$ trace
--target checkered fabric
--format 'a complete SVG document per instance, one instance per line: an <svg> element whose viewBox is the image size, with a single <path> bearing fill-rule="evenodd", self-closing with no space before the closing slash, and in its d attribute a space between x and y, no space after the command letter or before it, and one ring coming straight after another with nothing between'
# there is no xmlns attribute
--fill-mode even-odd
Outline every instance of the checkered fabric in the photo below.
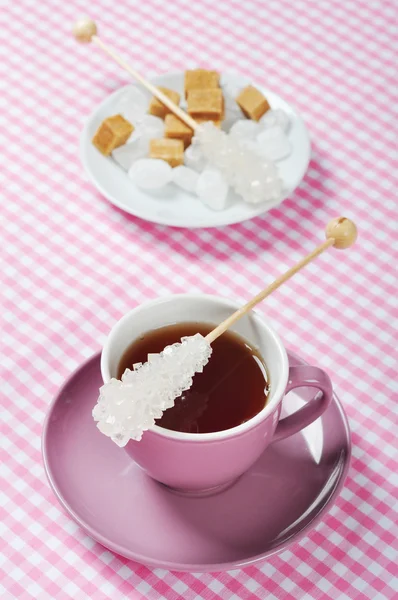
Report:
<svg viewBox="0 0 398 600"><path fill-rule="evenodd" d="M143 74L188 68L198 64L222 71L239 71L279 93L298 108L307 122L313 143L313 158L303 184L280 208L249 222L216 230L179 230L145 223L114 208L87 181L78 157L78 140L85 118L103 98L128 81L128 77L95 47L77 45L71 35L71 24L90 6L84 1L23 0L2 3L2 39L0 68L1 208L1 380L2 410L0 504L0 597L6 599L143 599L321 599L352 600L397 598L397 385L394 370L394 320L397 316L396 287L397 236L394 232L397 155L392 126L397 123L397 67L394 60L397 8L396 1L238 0L172 0L97 0L89 7L102 32ZM308 536L263 564L231 572L211 574L181 574L139 565L112 554L87 536L59 506L46 481L40 455L40 435L47 406L63 381L79 364L101 347L111 326L129 309L157 295L189 291L210 292L244 301L322 241L325 222L340 213L356 220L361 234L355 248L344 252L330 250L269 298L260 308L276 326L288 347L329 372L348 415L353 435L353 462L347 482L334 508Z"/></svg>

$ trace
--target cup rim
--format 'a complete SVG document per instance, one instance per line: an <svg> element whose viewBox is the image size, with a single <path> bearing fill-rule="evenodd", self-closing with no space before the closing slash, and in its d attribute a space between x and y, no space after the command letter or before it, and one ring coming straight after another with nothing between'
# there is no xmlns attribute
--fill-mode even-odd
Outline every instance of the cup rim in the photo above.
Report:
<svg viewBox="0 0 398 600"><path fill-rule="evenodd" d="M289 366L287 352L279 336L274 330L264 319L263 315L252 309L250 314L260 328L266 329L268 334L273 340L277 349L281 363L281 374L271 398L260 412L244 423L222 431L207 433L187 433L167 429L154 425L147 431L165 438L188 442L200 442L217 441L241 435L257 426L270 416L282 401L288 380ZM189 301L209 300L230 308L232 312L241 307L241 303L232 301L226 298L209 294L193 293L181 293L159 297L140 304L128 312L115 323L108 335L101 353L101 373L104 384L112 378L109 371L109 357L112 344L118 333L132 317L136 317L143 311L159 305L182 299Z"/></svg>

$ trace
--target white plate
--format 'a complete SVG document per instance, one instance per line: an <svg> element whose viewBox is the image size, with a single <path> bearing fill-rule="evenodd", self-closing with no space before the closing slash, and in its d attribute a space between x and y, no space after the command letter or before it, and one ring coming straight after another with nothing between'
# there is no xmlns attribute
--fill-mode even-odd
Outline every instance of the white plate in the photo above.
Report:
<svg viewBox="0 0 398 600"><path fill-rule="evenodd" d="M279 203L265 203L257 205L248 205L236 195L227 209L216 212L207 207L196 197L170 184L163 195L159 190L155 193L148 193L137 188L129 178L126 172L110 157L104 157L93 145L91 141L95 132L102 121L116 112L117 102L127 85L107 97L95 110L88 119L82 132L80 147L82 162L89 177L99 191L113 204L129 213L148 221L171 226L191 228L200 227L216 227L241 222L266 212ZM292 146L292 152L287 158L277 163L286 191L285 198L291 194L304 177L310 160L310 142L308 132L302 119L293 107L272 91L256 86L264 93L273 109L282 108L289 116L291 124L288 135ZM151 78L152 83L178 90L182 95L184 72L175 72ZM242 86L248 85L249 81L240 75L222 75L222 82Z"/></svg>

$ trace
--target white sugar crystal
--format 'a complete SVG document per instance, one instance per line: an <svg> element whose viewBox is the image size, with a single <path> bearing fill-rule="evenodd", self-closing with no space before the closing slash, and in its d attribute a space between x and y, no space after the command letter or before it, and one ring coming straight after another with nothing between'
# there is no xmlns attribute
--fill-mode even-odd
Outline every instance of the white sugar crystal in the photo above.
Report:
<svg viewBox="0 0 398 600"><path fill-rule="evenodd" d="M192 169L196 171L200 171L204 168L205 164L205 160L201 149L199 144L192 143L184 152L184 161L185 165Z"/></svg>
<svg viewBox="0 0 398 600"><path fill-rule="evenodd" d="M148 109L149 102L147 96L135 86L131 86L123 92L117 103L117 112L121 113L127 120L134 124L138 121L143 118Z"/></svg>
<svg viewBox="0 0 398 600"><path fill-rule="evenodd" d="M129 170L128 175L137 186L142 189L153 190L161 188L171 181L172 175L172 169L169 164L162 160L158 159L141 159L134 163Z"/></svg>
<svg viewBox="0 0 398 600"><path fill-rule="evenodd" d="M264 202L279 201L282 199L282 185L276 168L273 162L256 157L253 161L247 162L244 172L238 174L235 178L235 190L243 197L245 201L251 204L256 204Z"/></svg>
<svg viewBox="0 0 398 600"><path fill-rule="evenodd" d="M146 157L148 154L148 150L149 142L133 132L127 143L113 150L112 155L114 159L124 170L128 171L134 162L139 159Z"/></svg>
<svg viewBox="0 0 398 600"><path fill-rule="evenodd" d="M266 129L278 126L286 133L288 132L290 125L290 121L289 117L287 113L281 109L270 109L260 118L259 123L262 128Z"/></svg>
<svg viewBox="0 0 398 600"><path fill-rule="evenodd" d="M174 168L173 171L173 180L175 184L184 190L191 193L195 193L197 183L199 175L196 171L186 166L182 165Z"/></svg>
<svg viewBox="0 0 398 600"><path fill-rule="evenodd" d="M258 134L257 139L261 155L268 159L276 161L281 160L286 157L291 153L291 145L287 136L279 126L275 126L264 130Z"/></svg>
<svg viewBox="0 0 398 600"><path fill-rule="evenodd" d="M228 184L220 171L213 168L205 168L203 172L199 175L196 188L196 193L205 205L214 210L222 210L226 207L229 188Z"/></svg>
<svg viewBox="0 0 398 600"><path fill-rule="evenodd" d="M253 139L259 134L261 130L257 122L250 120L246 119L244 120L239 120L234 123L230 130L230 136L236 139L240 140L249 139Z"/></svg>
<svg viewBox="0 0 398 600"><path fill-rule="evenodd" d="M97 424L98 429L113 440L119 446L125 446L131 439L139 441L144 431L152 427L165 410L174 405L175 399L192 386L192 379L196 372L202 372L210 357L212 350L210 344L199 334L181 339L181 342L165 348L161 353L152 356L150 361L143 364L133 371L126 369L120 381L113 378L106 384L100 388L100 394L97 403L92 412L93 417Z"/></svg>
<svg viewBox="0 0 398 600"><path fill-rule="evenodd" d="M259 147L257 141L254 139L243 139L239 141L241 148L245 150L245 151L252 152L258 155L259 153Z"/></svg>
<svg viewBox="0 0 398 600"><path fill-rule="evenodd" d="M219 130L212 123L206 123L197 128L194 138L194 143L199 144L206 160L213 167L219 169L227 182L246 202L255 204L270 201L277 202L282 200L282 187L277 168L273 162L262 157L257 153L242 145L239 141Z"/></svg>
<svg viewBox="0 0 398 600"><path fill-rule="evenodd" d="M145 114L140 120L137 126L137 131L144 137L149 139L156 139L164 137L164 121L156 116Z"/></svg>

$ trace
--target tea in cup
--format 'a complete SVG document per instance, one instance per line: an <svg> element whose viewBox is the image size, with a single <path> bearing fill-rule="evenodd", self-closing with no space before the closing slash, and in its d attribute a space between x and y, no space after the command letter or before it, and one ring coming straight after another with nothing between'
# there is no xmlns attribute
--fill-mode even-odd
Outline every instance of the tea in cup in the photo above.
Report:
<svg viewBox="0 0 398 600"><path fill-rule="evenodd" d="M192 387L176 400L174 407L167 409L153 427L143 433L141 441L129 440L124 450L154 479L172 488L185 493L204 494L220 490L229 485L249 468L260 456L269 444L296 433L311 423L324 412L332 398L332 385L326 373L319 368L305 365L289 367L287 353L278 335L260 314L253 311L236 323L231 331L225 333L212 344L213 352L203 372L195 375ZM195 294L180 294L144 303L128 313L113 327L105 344L101 358L101 372L105 384L113 377L120 378L126 368L146 360L148 354L160 352L166 345L178 341L182 336L208 332L238 308L238 304L214 296ZM283 419L279 419L284 395L293 389L304 386L315 388L314 397L295 413Z"/></svg>

